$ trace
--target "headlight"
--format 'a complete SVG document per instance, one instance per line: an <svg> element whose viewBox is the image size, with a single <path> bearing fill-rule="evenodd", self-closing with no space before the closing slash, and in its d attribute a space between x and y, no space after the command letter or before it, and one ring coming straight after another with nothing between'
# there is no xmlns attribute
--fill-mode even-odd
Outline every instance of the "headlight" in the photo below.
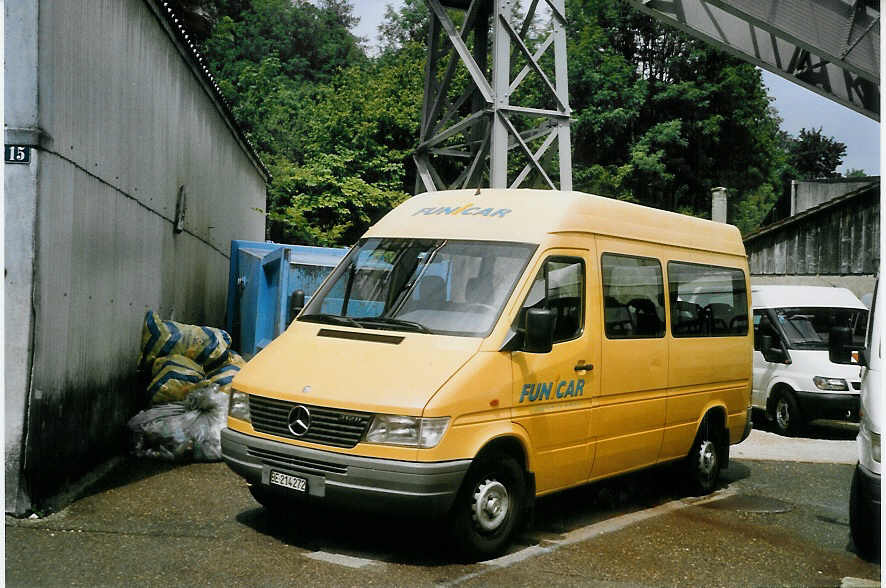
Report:
<svg viewBox="0 0 886 588"><path fill-rule="evenodd" d="M850 389L845 379L839 378L829 378L820 376L816 376L812 379L817 389L835 391L846 391Z"/></svg>
<svg viewBox="0 0 886 588"><path fill-rule="evenodd" d="M881 443L880 434L871 432L871 453L872 457L875 462L880 463L881 461Z"/></svg>
<svg viewBox="0 0 886 588"><path fill-rule="evenodd" d="M228 415L231 417L251 423L250 416L248 399L248 395L242 392L232 390L230 395Z"/></svg>
<svg viewBox="0 0 886 588"><path fill-rule="evenodd" d="M424 448L431 448L437 445L445 432L449 422L449 417L424 418L394 415L375 415L369 429L363 439L367 442L372 443L396 445Z"/></svg>

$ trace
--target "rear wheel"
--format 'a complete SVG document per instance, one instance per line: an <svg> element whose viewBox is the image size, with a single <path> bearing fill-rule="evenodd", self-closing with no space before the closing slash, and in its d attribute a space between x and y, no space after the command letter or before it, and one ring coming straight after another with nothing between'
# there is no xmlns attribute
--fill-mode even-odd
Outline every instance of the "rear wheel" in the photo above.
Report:
<svg viewBox="0 0 886 588"><path fill-rule="evenodd" d="M523 470L512 457L498 452L481 458L472 466L466 477L453 506L453 530L457 548L471 560L488 559L499 555L508 547L515 531L520 527L526 502L526 484Z"/></svg>
<svg viewBox="0 0 886 588"><path fill-rule="evenodd" d="M791 391L781 388L776 393L773 403L773 415L776 428L779 433L786 436L793 436L800 432L802 428L802 416L798 405L794 396Z"/></svg>
<svg viewBox="0 0 886 588"><path fill-rule="evenodd" d="M711 493L716 487L722 466L721 459L721 453L724 434L721 427L713 423L712 418L706 417L701 424L691 449L687 457L688 483L690 492L696 495L705 495Z"/></svg>

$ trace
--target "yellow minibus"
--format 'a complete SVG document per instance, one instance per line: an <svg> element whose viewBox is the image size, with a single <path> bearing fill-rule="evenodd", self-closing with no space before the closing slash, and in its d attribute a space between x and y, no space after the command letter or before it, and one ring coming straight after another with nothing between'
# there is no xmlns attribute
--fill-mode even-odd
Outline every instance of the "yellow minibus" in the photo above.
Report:
<svg viewBox="0 0 886 588"><path fill-rule="evenodd" d="M247 482L254 497L269 509L294 509L300 499L345 507L447 516L456 542L474 559L502 554L538 496L658 464L679 461L694 494L711 493L728 461L730 444L740 443L750 432L752 353L748 268L740 232L733 226L577 192L483 189L426 193L407 200L372 226L328 277L284 333L254 357L235 377L222 448L225 462Z"/></svg>

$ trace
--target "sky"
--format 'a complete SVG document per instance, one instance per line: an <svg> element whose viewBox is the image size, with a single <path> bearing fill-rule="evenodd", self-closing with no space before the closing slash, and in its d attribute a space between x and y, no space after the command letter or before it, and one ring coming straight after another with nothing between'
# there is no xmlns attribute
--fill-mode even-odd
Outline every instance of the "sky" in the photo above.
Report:
<svg viewBox="0 0 886 588"><path fill-rule="evenodd" d="M796 137L801 128L812 129L822 128L823 135L833 137L846 145L846 156L838 170L843 172L849 169L862 169L869 175L880 175L880 147L879 124L875 121L774 74L764 71L763 80L770 96L774 98L774 105L783 121L781 128ZM403 4L402 0L352 0L355 15L361 19L354 33L369 39L370 46L377 45L377 29L382 20L386 4L399 8Z"/></svg>

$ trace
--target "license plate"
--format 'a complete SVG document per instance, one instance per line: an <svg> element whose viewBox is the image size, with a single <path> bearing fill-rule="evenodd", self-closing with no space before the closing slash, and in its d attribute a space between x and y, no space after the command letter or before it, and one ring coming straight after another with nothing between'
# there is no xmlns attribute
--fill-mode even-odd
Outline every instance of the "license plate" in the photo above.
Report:
<svg viewBox="0 0 886 588"><path fill-rule="evenodd" d="M275 471L270 471L269 482L272 485L276 485L300 492L307 492L307 480L303 478Z"/></svg>

